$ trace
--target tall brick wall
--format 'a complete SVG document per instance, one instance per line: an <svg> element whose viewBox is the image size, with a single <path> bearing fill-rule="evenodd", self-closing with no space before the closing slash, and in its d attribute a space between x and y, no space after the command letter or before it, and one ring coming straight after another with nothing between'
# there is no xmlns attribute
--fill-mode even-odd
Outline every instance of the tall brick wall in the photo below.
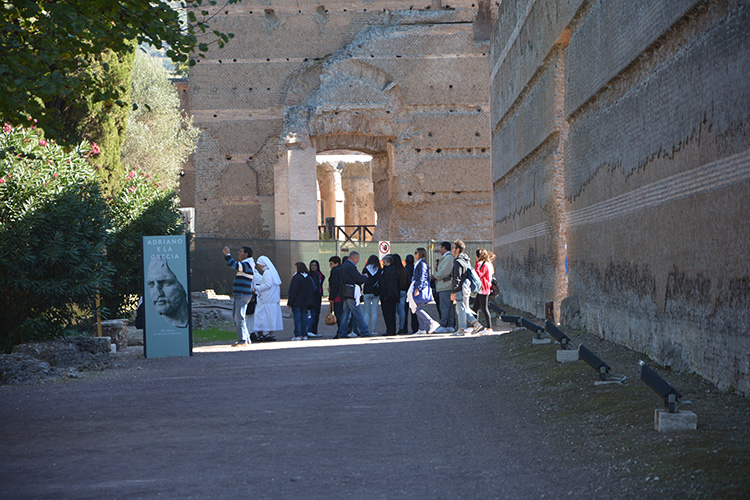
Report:
<svg viewBox="0 0 750 500"><path fill-rule="evenodd" d="M293 239L314 239L317 235L314 153L335 150L355 150L374 155L373 177L376 181L377 238L396 240L461 237L468 240L491 239L491 171L489 117L489 3L461 0L444 7L440 1L423 0L423 5L394 0L341 1L244 0L241 4L226 6L212 22L214 28L237 35L224 49L211 52L190 71L190 104L196 123L204 131L194 157L196 231L200 236Z"/></svg>
<svg viewBox="0 0 750 500"><path fill-rule="evenodd" d="M750 192L750 108L750 4L739 1L654 0L647 2L622 2L618 0L519 0L502 2L493 31L490 65L494 230L498 275L505 301L543 317L545 303L553 301L562 321L638 350L665 365L697 371L720 386L750 394L750 214L747 202Z"/></svg>

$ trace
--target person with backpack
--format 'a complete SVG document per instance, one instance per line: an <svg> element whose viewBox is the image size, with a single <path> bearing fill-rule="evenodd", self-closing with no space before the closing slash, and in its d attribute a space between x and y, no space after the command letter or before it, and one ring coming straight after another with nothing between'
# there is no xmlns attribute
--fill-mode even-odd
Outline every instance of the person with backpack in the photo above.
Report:
<svg viewBox="0 0 750 500"><path fill-rule="evenodd" d="M476 334L484 328L473 313L469 306L469 301L472 291L472 284L474 276L469 276L476 273L471 266L469 258L465 253L465 243L461 240L455 240L453 244L452 251L454 258L453 269L451 279L452 286L450 300L456 302L456 314L458 322L458 330L451 335L460 336L466 333ZM469 321L473 327L471 329L466 326ZM476 282L473 288L477 288ZM476 281L480 281L477 276Z"/></svg>
<svg viewBox="0 0 750 500"><path fill-rule="evenodd" d="M489 310L489 296L492 290L492 277L494 274L494 268L492 263L496 258L494 253L484 248L478 248L476 252L477 259L475 263L474 269L480 280L481 287L477 292L473 307L472 308L478 319L478 312L481 310L485 318L486 327L482 333L492 333L492 322Z"/></svg>

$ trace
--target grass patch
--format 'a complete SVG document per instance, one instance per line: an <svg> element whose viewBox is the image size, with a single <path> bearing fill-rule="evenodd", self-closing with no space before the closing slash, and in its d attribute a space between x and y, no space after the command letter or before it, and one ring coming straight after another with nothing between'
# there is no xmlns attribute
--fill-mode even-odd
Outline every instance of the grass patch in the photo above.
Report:
<svg viewBox="0 0 750 500"><path fill-rule="evenodd" d="M193 340L197 343L207 343L227 341L232 341L237 339L237 331L224 329L223 328L211 327L212 328L197 329L193 330Z"/></svg>

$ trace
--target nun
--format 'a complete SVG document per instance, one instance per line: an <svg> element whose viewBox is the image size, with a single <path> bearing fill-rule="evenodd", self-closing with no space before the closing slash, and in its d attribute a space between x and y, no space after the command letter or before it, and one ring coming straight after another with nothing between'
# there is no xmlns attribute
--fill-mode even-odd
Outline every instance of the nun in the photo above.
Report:
<svg viewBox="0 0 750 500"><path fill-rule="evenodd" d="M257 296L257 303L255 311L255 322L254 327L255 331L260 332L264 335L268 335L271 331L279 331L283 330L283 322L280 301L281 279L275 267L268 257L262 255L256 262L256 272L254 276L254 284Z"/></svg>

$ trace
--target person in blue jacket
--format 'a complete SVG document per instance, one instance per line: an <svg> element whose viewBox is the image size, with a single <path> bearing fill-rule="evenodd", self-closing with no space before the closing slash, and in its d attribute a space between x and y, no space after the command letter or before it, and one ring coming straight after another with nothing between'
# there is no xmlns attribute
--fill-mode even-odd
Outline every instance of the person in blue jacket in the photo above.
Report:
<svg viewBox="0 0 750 500"><path fill-rule="evenodd" d="M416 259L412 281L411 292L413 301L416 305L415 315L417 316L419 323L419 330L415 333L420 334L433 333L440 325L424 310L424 306L433 300L432 289L430 283L430 273L429 266L427 262L427 252L425 248L420 247L416 249L414 256Z"/></svg>

